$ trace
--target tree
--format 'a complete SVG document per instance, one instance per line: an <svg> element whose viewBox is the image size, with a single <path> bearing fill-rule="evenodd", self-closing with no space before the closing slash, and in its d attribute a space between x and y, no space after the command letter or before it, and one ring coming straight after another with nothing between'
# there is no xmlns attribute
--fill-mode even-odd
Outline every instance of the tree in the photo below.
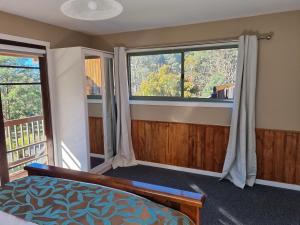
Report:
<svg viewBox="0 0 300 225"><path fill-rule="evenodd" d="M217 86L225 84L233 84L235 80L237 53L237 48L228 49L206 50L185 52L184 65L185 80L184 81L184 97L197 97L208 98L210 97L214 86ZM131 56L131 87L133 95L142 96L181 96L181 53L172 53L168 54L164 54L137 56Z"/></svg>
<svg viewBox="0 0 300 225"><path fill-rule="evenodd" d="M3 112L5 120L9 120L22 118L37 115L41 115L42 113L41 108L42 110L41 94L40 85L4 85L10 83L26 83L39 82L39 78L40 74L38 69L12 68L4 68L0 68L0 87L2 104ZM31 58L27 58L7 56L0 56L0 65L21 66L32 66L33 63Z"/></svg>
<svg viewBox="0 0 300 225"><path fill-rule="evenodd" d="M220 49L216 50L194 51L186 53L185 60L185 77L197 87L197 91L194 95L192 94L193 97L202 97L206 98L210 96L214 86L217 86L223 84L230 84L235 82L236 69L237 51L234 47L233 49Z"/></svg>
<svg viewBox="0 0 300 225"><path fill-rule="evenodd" d="M172 73L170 66L166 65L164 65L158 70L160 71L148 74L147 79L142 81L140 86L137 92L136 93L137 96L179 96L181 95L180 90L180 76L177 74Z"/></svg>

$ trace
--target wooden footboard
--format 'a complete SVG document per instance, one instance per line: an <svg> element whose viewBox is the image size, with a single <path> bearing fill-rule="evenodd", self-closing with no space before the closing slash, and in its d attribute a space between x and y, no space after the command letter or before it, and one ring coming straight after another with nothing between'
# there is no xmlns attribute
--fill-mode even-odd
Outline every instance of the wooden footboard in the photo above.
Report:
<svg viewBox="0 0 300 225"><path fill-rule="evenodd" d="M29 176L44 176L60 178L83 182L89 183L96 184L126 191L149 199L157 203L164 205L168 207L179 211L190 217L191 221L192 219L196 225L201 225L201 209L203 206L205 199L205 195L197 193L155 185L146 183L111 177L84 172L61 168L53 166L49 166L36 163L32 164L24 168L28 173Z"/></svg>

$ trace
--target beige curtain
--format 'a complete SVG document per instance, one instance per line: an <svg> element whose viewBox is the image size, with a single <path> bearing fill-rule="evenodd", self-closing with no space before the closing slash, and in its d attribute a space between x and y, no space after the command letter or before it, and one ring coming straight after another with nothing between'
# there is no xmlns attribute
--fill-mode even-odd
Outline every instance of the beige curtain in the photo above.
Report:
<svg viewBox="0 0 300 225"><path fill-rule="evenodd" d="M228 147L225 160L222 174L222 178L228 179L240 188L244 188L246 185L253 186L256 178L257 169L256 154L255 122L255 101L256 85L257 65L258 43L257 37L253 35L248 35L239 37L239 47L237 71L234 105L232 116Z"/></svg>
<svg viewBox="0 0 300 225"><path fill-rule="evenodd" d="M105 135L106 140L106 144L107 148L105 148L105 159L108 160L112 159L116 154L116 127L117 121L116 106L116 102L114 90L114 83L113 64L113 60L110 58L104 58L103 62L104 66L104 74L105 90L103 93L103 110L104 108L103 118L105 121L106 137Z"/></svg>
<svg viewBox="0 0 300 225"><path fill-rule="evenodd" d="M124 167L136 165L136 161L132 144L131 129L131 119L129 101L128 79L127 68L127 64L126 53L125 48L121 47L114 48L114 68L115 86L117 113L116 141L116 155L113 161L112 165L114 169L118 167Z"/></svg>

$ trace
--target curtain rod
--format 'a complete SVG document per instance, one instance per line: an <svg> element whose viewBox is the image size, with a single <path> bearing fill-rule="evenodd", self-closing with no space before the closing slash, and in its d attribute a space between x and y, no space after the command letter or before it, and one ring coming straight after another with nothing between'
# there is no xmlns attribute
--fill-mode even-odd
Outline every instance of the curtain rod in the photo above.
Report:
<svg viewBox="0 0 300 225"><path fill-rule="evenodd" d="M273 32L267 32L269 33L265 33L259 34L257 35L259 40L271 40L274 34Z"/></svg>
<svg viewBox="0 0 300 225"><path fill-rule="evenodd" d="M174 44L168 44L170 45L164 44L152 45L142 46L140 47L126 48L126 50L132 50L137 49L135 50L146 49L165 48L179 47L186 46L196 45L215 44L220 44L230 42L237 42L239 38L239 35L238 37L234 37L222 39L209 40L205 41L198 42L192 41L194 42L186 42ZM264 33L252 32L246 32L248 31L244 32L240 35L256 35L258 38L258 40L271 40L274 34L273 32Z"/></svg>

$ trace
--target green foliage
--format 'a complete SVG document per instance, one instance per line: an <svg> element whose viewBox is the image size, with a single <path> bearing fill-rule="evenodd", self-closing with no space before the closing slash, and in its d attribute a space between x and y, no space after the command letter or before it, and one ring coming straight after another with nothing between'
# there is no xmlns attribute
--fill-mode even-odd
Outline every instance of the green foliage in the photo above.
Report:
<svg viewBox="0 0 300 225"><path fill-rule="evenodd" d="M5 68L0 68L0 83L2 83L0 86L2 105L4 116L6 120L18 119L42 114L41 110L42 106L40 85L5 85L5 83L29 83L39 81L39 70L33 69L27 69ZM6 56L0 56L0 65L14 65L27 66L28 64L32 65L31 59L25 58L14 57Z"/></svg>
<svg viewBox="0 0 300 225"><path fill-rule="evenodd" d="M235 79L237 55L237 49L233 48L234 49L223 49L185 52L185 56L184 67L185 71L184 92L184 97L195 97L208 98L210 97L214 86L218 86L224 84L230 84L234 83ZM142 56L135 56L131 57L131 85L133 95L140 96L181 96L181 54L175 54L148 55Z"/></svg>
<svg viewBox="0 0 300 225"><path fill-rule="evenodd" d="M148 75L146 80L142 81L139 89L136 94L136 95L141 96L180 96L180 76L177 75L179 74L175 74L170 70L170 66L166 65L163 65L159 70L157 73L151 73Z"/></svg>
<svg viewBox="0 0 300 225"><path fill-rule="evenodd" d="M204 87L202 93L202 97L207 98L209 98L211 95L213 87L216 86L223 85L221 84L228 83L225 80L225 78L223 74L213 74L215 75L210 76L209 80Z"/></svg>

